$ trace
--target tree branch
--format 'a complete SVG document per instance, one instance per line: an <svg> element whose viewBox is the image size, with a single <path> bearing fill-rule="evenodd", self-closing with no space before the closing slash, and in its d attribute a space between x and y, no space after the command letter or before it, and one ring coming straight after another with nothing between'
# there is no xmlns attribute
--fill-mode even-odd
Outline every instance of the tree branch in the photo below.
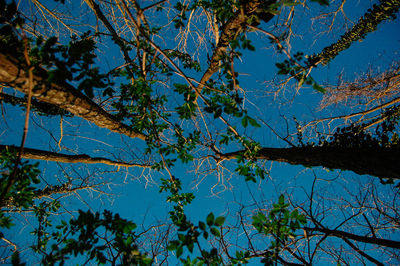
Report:
<svg viewBox="0 0 400 266"><path fill-rule="evenodd" d="M22 154L22 158L29 159L51 161L66 163L78 163L95 164L99 163L109 165L121 167L134 167L149 168L152 166L150 165L134 164L122 162L114 161L106 158L96 157L91 157L85 154L73 155L64 154L47 151L35 149L25 148ZM0 151L5 150L17 150L20 148L15 146L9 145L0 145Z"/></svg>
<svg viewBox="0 0 400 266"><path fill-rule="evenodd" d="M362 236L357 235L343 231L339 230L333 230L325 228L314 228L304 227L305 230L310 231L316 231L325 233L325 234L334 236L345 239L349 239L360 242L371 244L388 247L398 249L400 249L400 242L398 241L372 237Z"/></svg>
<svg viewBox="0 0 400 266"><path fill-rule="evenodd" d="M345 242L354 250L362 256L369 260L377 265L382 266L384 266L384 264L375 259L367 254L363 251L361 250L355 245L352 242L345 238L343 238L344 242Z"/></svg>
<svg viewBox="0 0 400 266"><path fill-rule="evenodd" d="M375 31L378 25L385 20L389 19L394 16L400 7L400 0L382 0L378 6L374 4L372 8L367 11L364 16L359 19L358 23L354 25L352 29L344 34L337 42L329 46L324 48L322 52L316 55L312 56L312 60L311 60L314 65L323 64L327 64L331 60L335 58L340 52L349 48L353 42L363 39L369 33Z"/></svg>
<svg viewBox="0 0 400 266"><path fill-rule="evenodd" d="M231 41L236 39L237 35L248 26L246 24L247 16L256 11L261 1L256 0L247 2L246 7L246 14L243 14L242 10L238 10L227 23L222 26L221 33L218 43L214 50L207 69L203 75L197 87L196 92L197 93L202 90L205 84L211 77L215 72L217 72L220 66L219 65L221 59L225 53ZM275 16L269 12L267 17L263 18L264 21L267 22Z"/></svg>
<svg viewBox="0 0 400 266"><path fill-rule="evenodd" d="M32 99L31 105L31 109L33 109L41 114L46 115L57 115L72 116L72 114L54 105L45 102L41 102L35 99ZM0 103L3 102L8 103L14 106L18 105L22 107L26 107L27 102L26 98L17 97L12 95L0 92Z"/></svg>
<svg viewBox="0 0 400 266"><path fill-rule="evenodd" d="M45 78L35 75L33 78L34 87L32 94L36 99L56 106L97 125L102 128L106 128L114 132L126 135L132 138L138 138L144 140L148 137L142 133L134 132L129 126L120 122L111 114L106 111L82 93L67 83L63 84L62 86L54 83L48 84ZM17 60L0 52L0 84L14 88L26 94L29 89L28 77L24 73L23 67L20 67Z"/></svg>

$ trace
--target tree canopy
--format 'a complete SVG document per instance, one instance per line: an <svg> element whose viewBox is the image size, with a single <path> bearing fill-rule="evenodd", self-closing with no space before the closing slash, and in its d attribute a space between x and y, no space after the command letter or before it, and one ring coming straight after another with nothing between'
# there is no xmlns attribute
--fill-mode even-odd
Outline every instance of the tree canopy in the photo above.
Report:
<svg viewBox="0 0 400 266"><path fill-rule="evenodd" d="M72 1L31 0L19 2L0 0L0 100L2 109L0 191L1 262L22 265L27 263L60 264L160 265L164 264L213 265L260 263L267 265L310 265L323 263L397 265L400 261L399 184L400 174L399 104L398 19L400 0L385 0L357 3L344 0L234 0L176 1L94 0Z"/></svg>

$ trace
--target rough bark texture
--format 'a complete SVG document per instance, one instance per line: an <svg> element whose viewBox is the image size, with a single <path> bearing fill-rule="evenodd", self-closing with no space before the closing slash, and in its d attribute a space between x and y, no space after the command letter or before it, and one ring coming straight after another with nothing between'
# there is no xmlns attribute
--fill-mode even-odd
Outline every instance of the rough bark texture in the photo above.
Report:
<svg viewBox="0 0 400 266"><path fill-rule="evenodd" d="M128 126L120 122L112 115L107 112L82 93L67 83L61 86L53 83L49 85L44 78L34 75L34 88L32 94L32 96L41 101L52 104L86 120L93 123L102 128L106 128L114 132L126 135L132 138L137 138L145 140L146 136L143 134L135 132ZM0 52L0 84L14 88L24 93L27 93L29 89L28 78L25 72L25 70L20 67L16 59Z"/></svg>
<svg viewBox="0 0 400 266"><path fill-rule="evenodd" d="M123 162L119 162L99 157L91 157L85 154L73 155L64 154L52 152L41 150L27 148L23 148L22 158L29 159L51 161L66 163L76 163L95 164L99 163L104 164L115 166L130 167L138 167L147 168L151 167L150 165L132 164ZM8 150L12 150L19 151L19 147L4 145L0 145L0 151L7 149Z"/></svg>
<svg viewBox="0 0 400 266"><path fill-rule="evenodd" d="M373 5L372 9L369 9L364 16L359 19L358 23L353 26L351 30L344 34L337 42L333 44L328 47L324 48L322 52L318 54L313 56L311 62L316 65L320 63L327 64L331 60L337 56L340 52L350 47L352 43L356 41L364 38L369 33L375 31L378 25L382 22L393 17L398 11L400 7L400 0L387 0L379 2L381 3L377 5Z"/></svg>
<svg viewBox="0 0 400 266"><path fill-rule="evenodd" d="M400 179L400 149L392 148L363 148L359 149L351 148L312 147L311 147L297 148L262 148L257 157L258 159L289 163L293 165L303 165L309 167L316 166L320 166L332 169L336 169L349 170L361 175L366 174L376 176L382 178L389 178ZM242 152L238 151L219 155L223 159L234 159Z"/></svg>

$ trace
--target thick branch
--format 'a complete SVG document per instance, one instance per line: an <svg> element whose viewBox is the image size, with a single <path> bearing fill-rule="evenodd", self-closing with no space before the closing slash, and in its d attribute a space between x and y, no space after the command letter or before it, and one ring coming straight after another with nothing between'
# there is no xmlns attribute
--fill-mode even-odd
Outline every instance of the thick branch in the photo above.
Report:
<svg viewBox="0 0 400 266"><path fill-rule="evenodd" d="M369 33L375 31L378 25L382 22L394 16L400 7L400 0L382 0L379 5L374 5L373 8L368 10L364 16L359 19L358 23L354 25L352 29L343 35L337 42L333 44L328 47L324 48L322 52L312 57L312 63L316 65L320 63L325 64L337 56L341 51L345 50L350 47L352 43L356 41L364 38Z"/></svg>
<svg viewBox="0 0 400 266"><path fill-rule="evenodd" d="M31 108L36 111L40 114L47 115L58 115L73 116L68 112L54 105L43 102L37 101L36 99L32 99L31 104ZM0 103L3 101L10 104L14 106L17 105L22 106L20 107L25 107L27 103L27 99L18 97L4 93L0 92Z"/></svg>
<svg viewBox="0 0 400 266"><path fill-rule="evenodd" d="M37 100L52 104L86 120L93 123L102 128L106 128L114 132L126 135L132 138L147 139L144 134L135 132L128 126L120 122L111 114L107 112L90 99L70 85L66 83L62 85L54 84L55 83L48 84L44 78L34 75L33 82L35 86L32 94ZM29 88L28 83L28 78L25 74L25 71L19 65L16 59L10 56L0 53L0 84L12 87L24 93L27 93Z"/></svg>
<svg viewBox="0 0 400 266"><path fill-rule="evenodd" d="M328 235L336 236L337 237L349 239L360 242L382 246L398 249L400 249L400 242L386 239L371 237L361 236L346 232L338 230L332 230L324 228L313 228L305 227L304 229L308 231L317 231L322 232Z"/></svg>
<svg viewBox="0 0 400 266"><path fill-rule="evenodd" d="M34 191L34 199L40 199L46 197L50 197L59 194L72 194L81 190L89 189L94 187L98 185L92 185L80 186L72 187L72 185L68 183L64 183L66 184L58 185L51 185L47 186L43 189L38 189ZM7 212L11 212L15 211L15 201L11 198L10 198L3 202L0 202L0 207L2 210L0 211Z"/></svg>
<svg viewBox="0 0 400 266"><path fill-rule="evenodd" d="M220 61L226 52L230 42L233 40L235 40L239 33L247 27L246 22L249 15L256 12L257 8L260 6L262 1L248 1L245 7L245 12L242 10L238 10L229 21L224 24L221 31L222 31L216 48L214 50L207 69L203 75L200 81L196 91L201 91L204 85L219 68ZM271 13L264 13L266 14L263 18L264 21L267 22L275 16ZM271 1L273 3L277 1Z"/></svg>
<svg viewBox="0 0 400 266"><path fill-rule="evenodd" d="M384 264L382 263L370 256L368 254L361 250L349 240L346 238L342 238L350 247L362 256L364 257L373 263L380 266L384 266Z"/></svg>
<svg viewBox="0 0 400 266"><path fill-rule="evenodd" d="M134 167L149 168L152 166L148 165L134 164L122 162L114 161L109 159L98 157L91 157L85 154L73 155L64 154L47 151L27 148L24 148L22 155L23 158L27 159L42 160L59 162L66 163L76 163L95 164L99 163L104 164L115 166L124 167ZM6 145L0 145L0 152L3 150L14 150L18 151L19 147L12 146Z"/></svg>
<svg viewBox="0 0 400 266"><path fill-rule="evenodd" d="M325 147L295 147L291 148L262 148L256 158L258 159L289 163L293 165L303 165L308 167L315 166L320 166L332 169L336 169L349 170L361 175L366 174L376 176L382 178L389 178L400 179L400 169L398 165L400 156L400 149L396 148L347 148ZM234 159L244 153L244 150L223 154L218 154L221 159Z"/></svg>

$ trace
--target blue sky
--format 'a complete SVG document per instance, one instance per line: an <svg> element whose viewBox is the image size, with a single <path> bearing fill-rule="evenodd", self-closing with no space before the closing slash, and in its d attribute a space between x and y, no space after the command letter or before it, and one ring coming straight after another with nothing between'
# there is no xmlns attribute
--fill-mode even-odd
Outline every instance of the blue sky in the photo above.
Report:
<svg viewBox="0 0 400 266"><path fill-rule="evenodd" d="M227 224L235 224L240 206L249 206L249 211L259 206L267 206L276 201L281 193L286 194L294 201L301 203L307 200L306 195L310 192L314 177L318 177L317 188L326 192L326 196L339 198L348 196L344 188L354 191L358 190L360 183L369 182L379 183L376 179L365 176L361 177L349 172L330 171L322 169L267 162L265 168L272 171L266 179L255 183L245 182L244 178L227 172L220 175L215 171L208 175L197 175L193 171L195 165L191 163L185 165L179 164L172 168L173 174L181 179L184 192L193 192L197 198L187 209L188 216L195 221L202 220L211 212L228 217ZM60 164L49 162L39 162L43 180L55 184L61 180L65 181L68 177L91 176L90 180L100 180L109 183L100 187L108 194L99 195L96 191L83 191L62 200L65 208L61 217L67 218L75 214L78 208L96 211L107 209L120 213L122 217L133 220L137 224L151 225L156 221L166 221L171 205L165 202L166 193L159 193L160 178L168 178L166 172L157 173L153 170L129 169L98 165L93 166ZM282 135L286 133L286 118L291 133L295 132L294 116L298 121L307 122L317 118L339 115L350 110L346 107L328 108L322 111L318 109L322 95L309 87L303 87L297 95L294 88L288 88L274 96L270 92L274 90L267 82L276 76L275 63L286 59L284 55L277 55L266 36L259 32L246 34L256 48L256 52L244 51L240 62L235 65L235 71L239 72L240 87L246 91L246 107L251 115L267 123ZM376 32L371 33L361 42L354 43L350 48L342 52L329 65L312 70L312 75L319 84L336 84L338 75L342 72L346 80L352 80L371 67L375 69L386 68L398 58L400 39L400 19L382 23ZM139 140L133 140L97 127L79 118L62 118L62 152L67 153L73 152L128 161L141 159L140 153L144 148L144 144ZM345 21L339 12L337 19L338 24L331 33L315 37L320 28L326 28L320 20L314 21L313 28L315 32L310 29L311 18L329 10L314 3L310 3L307 8L298 7L299 16L295 16L291 52L301 51L309 55L319 52L324 47L337 40L345 31L344 25L351 27L350 21ZM47 150L60 151L56 144L61 136L59 117L49 118L32 115L25 147ZM0 124L0 143L19 145L23 129L24 113L20 108L4 105L4 115ZM265 147L287 147L286 143L278 139L264 124L261 129L248 128L240 131L258 141ZM113 44L106 42L99 45L99 66L105 70L118 65L122 58ZM345 4L344 8L347 18L354 23L375 1L352 1ZM32 230L30 217L17 216L22 225L14 227L8 234L15 235L19 241L32 239L24 237ZM174 45L176 30L165 30L164 41L155 37L153 41L163 49ZM208 126L217 131L225 131L218 122L209 117ZM181 78L173 77L165 89L160 87L160 91L167 91L174 82L183 82ZM206 68L206 53L202 52L199 57L202 64L202 70ZM263 23L259 26L268 31L273 31L273 25ZM31 6L22 0L19 8L27 10ZM199 79L202 75L192 72L187 72L191 77ZM391 189L377 184L383 194ZM239 245L246 246L244 238L238 237ZM163 18L153 18L155 24L162 23ZM227 163L227 168L234 171L234 163ZM48 6L54 5L53 1L42 1ZM329 213L334 217L339 208ZM234 121L233 125L240 125L240 120ZM333 9L338 4L333 4L329 9ZM24 258L29 261L29 253ZM196 49L189 46L188 51Z"/></svg>

